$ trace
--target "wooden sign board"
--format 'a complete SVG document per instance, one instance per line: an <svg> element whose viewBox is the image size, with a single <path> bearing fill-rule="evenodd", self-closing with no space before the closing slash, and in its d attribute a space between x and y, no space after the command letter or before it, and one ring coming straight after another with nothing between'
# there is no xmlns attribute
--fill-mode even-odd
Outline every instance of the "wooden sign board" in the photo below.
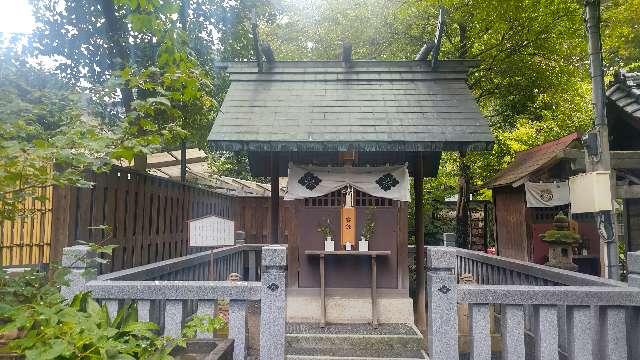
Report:
<svg viewBox="0 0 640 360"><path fill-rule="evenodd" d="M355 249L356 245L356 215L355 208L350 207L348 208L341 208L341 235L340 242L343 250L346 243L352 243L352 249Z"/></svg>

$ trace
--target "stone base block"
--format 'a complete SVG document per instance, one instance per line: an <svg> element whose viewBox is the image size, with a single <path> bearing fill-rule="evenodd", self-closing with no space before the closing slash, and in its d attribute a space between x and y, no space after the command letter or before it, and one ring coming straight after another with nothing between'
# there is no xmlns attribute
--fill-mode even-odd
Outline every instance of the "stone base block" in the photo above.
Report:
<svg viewBox="0 0 640 360"><path fill-rule="evenodd" d="M364 323L371 322L371 302L369 289L327 289L326 306L327 323ZM405 291L386 291L382 290L378 295L377 306L378 319L380 323L395 323L414 324L413 301ZM320 293L319 289L289 289L287 295L287 322L320 322L321 316Z"/></svg>

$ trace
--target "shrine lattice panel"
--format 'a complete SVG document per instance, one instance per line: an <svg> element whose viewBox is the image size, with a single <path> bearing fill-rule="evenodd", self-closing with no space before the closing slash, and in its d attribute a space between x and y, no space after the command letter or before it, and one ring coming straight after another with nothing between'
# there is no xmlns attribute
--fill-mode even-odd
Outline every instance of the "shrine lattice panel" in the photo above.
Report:
<svg viewBox="0 0 640 360"><path fill-rule="evenodd" d="M338 190L322 196L309 198L304 199L305 207L340 207L344 206L345 196L342 189ZM355 207L393 207L393 200L391 199L376 197L355 189L354 204Z"/></svg>

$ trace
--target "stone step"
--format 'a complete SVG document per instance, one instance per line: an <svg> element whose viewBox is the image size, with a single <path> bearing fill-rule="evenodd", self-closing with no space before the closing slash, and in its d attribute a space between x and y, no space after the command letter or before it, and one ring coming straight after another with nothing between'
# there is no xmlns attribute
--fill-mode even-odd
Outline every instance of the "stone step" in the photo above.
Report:
<svg viewBox="0 0 640 360"><path fill-rule="evenodd" d="M287 355L286 358L288 360L422 360L427 359L426 354L422 353L420 357L414 358L399 358L395 357L393 358L367 357L342 357L320 356L316 356L294 355Z"/></svg>
<svg viewBox="0 0 640 360"><path fill-rule="evenodd" d="M344 359L357 358L382 359L388 358L399 359L425 359L421 346L423 340L420 333L413 325L399 324L380 324L379 328L374 328L369 324L329 324L324 328L314 323L288 323L287 327L286 342L286 355L291 356L303 356L321 359Z"/></svg>

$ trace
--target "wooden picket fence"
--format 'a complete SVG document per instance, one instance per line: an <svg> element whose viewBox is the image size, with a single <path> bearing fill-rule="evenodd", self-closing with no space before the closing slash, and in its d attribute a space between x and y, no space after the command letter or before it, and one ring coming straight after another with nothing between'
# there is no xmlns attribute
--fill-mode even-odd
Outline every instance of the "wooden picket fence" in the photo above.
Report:
<svg viewBox="0 0 640 360"><path fill-rule="evenodd" d="M87 175L87 180L96 184L90 188L56 187L46 189L49 201L41 205L36 201L28 202L25 206L37 206L41 208L31 216L2 224L0 251L1 266L36 266L61 259L63 248L81 241L117 245L108 264L104 264L100 270L104 273L124 269L186 255L188 246L187 220L209 215L230 219L232 215L232 197L194 186L147 174L138 173L131 169L114 166L109 172Z"/></svg>

